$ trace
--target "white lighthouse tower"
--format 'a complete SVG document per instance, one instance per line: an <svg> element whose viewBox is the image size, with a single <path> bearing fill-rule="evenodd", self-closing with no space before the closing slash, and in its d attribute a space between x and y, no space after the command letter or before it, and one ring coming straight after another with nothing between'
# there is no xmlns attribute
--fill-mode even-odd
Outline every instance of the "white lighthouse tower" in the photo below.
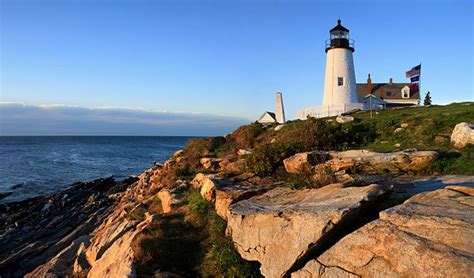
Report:
<svg viewBox="0 0 474 278"><path fill-rule="evenodd" d="M326 65L323 102L323 110L328 109L330 116L336 115L354 109L354 104L360 106L357 100L356 85L353 57L354 47L353 42L349 37L349 30L341 25L341 20L337 20L338 24L330 30L330 39L326 44Z"/></svg>
<svg viewBox="0 0 474 278"><path fill-rule="evenodd" d="M305 108L299 111L299 118L304 120L308 116L319 118L338 115L351 110L363 108L363 104L358 102L356 90L356 82L353 58L354 46L353 40L350 39L348 29L341 25L341 20L338 20L336 26L330 30L330 39L326 41L326 66L324 87L323 98L323 102L322 106L318 106Z"/></svg>

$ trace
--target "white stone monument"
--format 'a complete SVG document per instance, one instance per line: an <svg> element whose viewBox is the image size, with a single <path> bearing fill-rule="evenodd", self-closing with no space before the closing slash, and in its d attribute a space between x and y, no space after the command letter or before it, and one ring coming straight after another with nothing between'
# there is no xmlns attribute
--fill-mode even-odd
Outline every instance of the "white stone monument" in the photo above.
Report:
<svg viewBox="0 0 474 278"><path fill-rule="evenodd" d="M282 124L286 122L285 117L283 101L282 93L281 92L277 92L276 95L276 104L275 110L276 118L276 122Z"/></svg>

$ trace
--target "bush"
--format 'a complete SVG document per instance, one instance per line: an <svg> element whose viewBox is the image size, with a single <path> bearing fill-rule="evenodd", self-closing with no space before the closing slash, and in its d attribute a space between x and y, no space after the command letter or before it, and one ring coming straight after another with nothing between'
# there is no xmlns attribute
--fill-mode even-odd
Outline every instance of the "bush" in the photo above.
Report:
<svg viewBox="0 0 474 278"><path fill-rule="evenodd" d="M262 124L256 122L249 125L245 125L240 127L228 136L229 141L233 141L235 144L235 149L242 149L253 148L257 144L258 140L258 136L262 134L265 130Z"/></svg>
<svg viewBox="0 0 474 278"><path fill-rule="evenodd" d="M186 145L186 150L185 148L186 155L192 155L199 156L206 155L206 153L214 152L215 150L226 142L226 139L223 137L209 137L205 138L193 138L188 141Z"/></svg>
<svg viewBox="0 0 474 278"><path fill-rule="evenodd" d="M191 179L196 175L197 171L194 169L188 166L185 166L177 168L174 170L175 174L176 178L181 179Z"/></svg>
<svg viewBox="0 0 474 278"><path fill-rule="evenodd" d="M309 133L305 142L308 150L321 150L319 151L345 150L367 144L375 140L376 136L375 125L364 124L360 122L354 122L342 124L336 123L329 123L324 120L312 118L308 118L305 129Z"/></svg>
<svg viewBox="0 0 474 278"><path fill-rule="evenodd" d="M280 131L273 133L276 143L262 144L255 148L253 153L248 156L246 160L246 170L254 173L260 176L267 176L271 175L281 166L284 159L299 152L319 150L320 151L345 150L367 144L375 140L376 136L375 128L373 125L365 124L359 122L342 124L331 122L330 124L325 120L310 118L305 121L296 121L288 124Z"/></svg>
<svg viewBox="0 0 474 278"><path fill-rule="evenodd" d="M268 144L264 145L257 149L249 155L246 160L245 165L246 170L254 173L262 177L272 175L279 167L283 165L283 160L288 157L304 150L304 147L299 143L294 144L284 143L277 143L273 144Z"/></svg>

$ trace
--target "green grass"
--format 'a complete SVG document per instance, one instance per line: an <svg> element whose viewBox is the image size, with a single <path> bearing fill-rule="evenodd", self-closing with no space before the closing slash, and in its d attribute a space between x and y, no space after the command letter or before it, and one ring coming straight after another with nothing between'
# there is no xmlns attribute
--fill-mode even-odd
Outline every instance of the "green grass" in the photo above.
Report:
<svg viewBox="0 0 474 278"><path fill-rule="evenodd" d="M134 241L132 245L137 266L137 276L142 277L153 277L153 273L158 269L164 272L171 272L188 277L261 277L258 268L258 264L243 260L234 248L233 243L225 236L226 222L217 215L214 209L213 204L202 198L198 191L188 191L185 196L184 207L177 212L168 214L160 214ZM134 217L142 217L143 208L134 211Z"/></svg>
<svg viewBox="0 0 474 278"><path fill-rule="evenodd" d="M186 221L183 213L174 213L172 214L162 214L149 225L138 237L134 242L133 246L136 265L137 263L137 276L142 277L153 277L153 273L158 269L164 272L170 272L186 276L197 276L196 266L202 261L203 251L201 247L202 236L194 225Z"/></svg>
<svg viewBox="0 0 474 278"><path fill-rule="evenodd" d="M468 103L457 103L443 106L415 107L374 111L371 119L369 111L352 113L356 121L342 125L336 124L330 125L324 124L320 121L298 120L288 122L281 131L274 131L273 127L268 128L252 140L255 156L261 153L260 149L265 150L275 146L279 143L288 144L298 144L304 147L299 151L329 150L367 149L378 152L394 152L406 149L431 150L437 151L441 156L426 168L425 174L474 174L474 151L471 146L460 150L454 148L450 142L450 137L455 125L461 122L474 123L474 102ZM275 159L271 156L267 156L271 160L259 158L251 161L249 169L255 172L261 172L265 175L270 175L282 167L281 159ZM407 128L403 128L398 132L394 131L403 124L408 124ZM226 143L221 147L225 148Z"/></svg>
<svg viewBox="0 0 474 278"><path fill-rule="evenodd" d="M197 229L204 233L206 238L202 241L202 246L205 254L199 268L199 275L205 277L261 277L259 272L257 263L250 262L243 260L234 248L233 243L225 236L226 222L217 215L212 204L206 200L204 200L198 192L190 192L187 196L189 210L187 218L197 226Z"/></svg>
<svg viewBox="0 0 474 278"><path fill-rule="evenodd" d="M438 136L449 138L455 125L461 122L474 122L474 103L460 103L443 106L419 107L396 109L387 109L378 111L373 113L373 119L370 118L370 112L361 112L351 115L363 122L375 124L378 139L364 147L372 150L382 152L395 151L408 148L416 148L420 150L433 150L448 151L452 149L450 142L440 143L435 142L435 137ZM401 126L402 123L407 123L408 127L397 133L393 133L395 129ZM400 147L395 147L396 142L400 144Z"/></svg>
<svg viewBox="0 0 474 278"><path fill-rule="evenodd" d="M362 147L364 148L380 152L391 152L411 148L415 148L419 150L433 150L439 152L440 156L425 171L426 174L461 174L474 175L474 148L471 146L459 150L454 148L450 142L450 136L456 124L463 122L474 123L474 103L459 103L442 106L418 107L399 109L389 109L378 111L378 114L374 113L371 120L369 112L360 112L353 115L356 119L366 122L373 123L376 127L378 137L371 143ZM401 126L402 123L407 123L408 127L397 133L393 133L395 129ZM435 140L437 137L443 139L444 137L444 142ZM394 145L400 143L400 148Z"/></svg>

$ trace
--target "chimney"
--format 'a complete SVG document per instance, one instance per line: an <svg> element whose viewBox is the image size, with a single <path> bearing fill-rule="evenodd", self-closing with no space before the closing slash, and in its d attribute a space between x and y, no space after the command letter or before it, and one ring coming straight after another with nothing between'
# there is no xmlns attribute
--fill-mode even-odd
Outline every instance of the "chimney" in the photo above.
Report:
<svg viewBox="0 0 474 278"><path fill-rule="evenodd" d="M367 90L368 94L372 94L372 85L370 73L368 74L367 85Z"/></svg>
<svg viewBox="0 0 474 278"><path fill-rule="evenodd" d="M390 85L393 84L393 79L391 78L389 78L389 83Z"/></svg>
<svg viewBox="0 0 474 278"><path fill-rule="evenodd" d="M281 124L285 123L285 116L283 102L282 94L281 92L277 92L276 95L276 108L275 106L276 121Z"/></svg>

